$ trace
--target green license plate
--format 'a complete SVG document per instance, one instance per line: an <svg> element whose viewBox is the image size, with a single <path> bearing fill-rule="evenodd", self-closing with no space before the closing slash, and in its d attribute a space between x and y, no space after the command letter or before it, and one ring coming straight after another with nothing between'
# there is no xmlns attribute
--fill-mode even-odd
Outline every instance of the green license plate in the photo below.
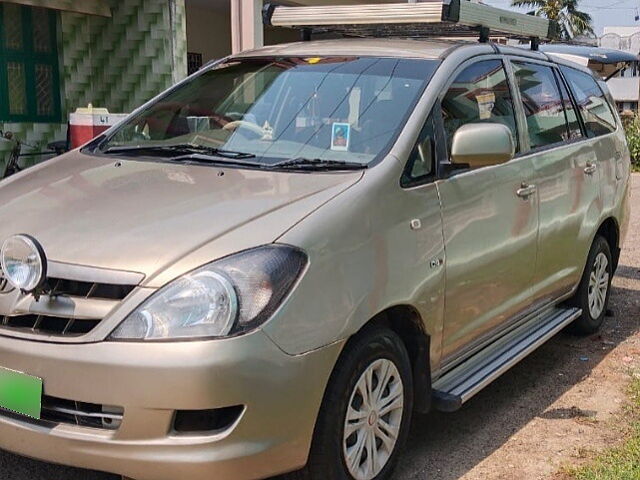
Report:
<svg viewBox="0 0 640 480"><path fill-rule="evenodd" d="M30 376L16 371L0 368L0 407L24 415L37 419L41 419L41 404L43 388L43 383L42 379Z"/></svg>

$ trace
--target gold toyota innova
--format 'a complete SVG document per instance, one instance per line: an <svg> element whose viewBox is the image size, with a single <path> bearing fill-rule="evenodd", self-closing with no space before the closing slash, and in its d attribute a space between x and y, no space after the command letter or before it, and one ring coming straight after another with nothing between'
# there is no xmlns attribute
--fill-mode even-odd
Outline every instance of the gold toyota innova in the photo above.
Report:
<svg viewBox="0 0 640 480"><path fill-rule="evenodd" d="M0 448L36 459L116 473L137 480L250 480L296 471L294 478L321 480L389 479L407 434L413 411L453 410L564 327L583 333L596 332L602 323L629 216L629 150L605 86L589 70L535 51L490 44L378 39L343 39L280 45L238 55L210 65L133 113L128 119L84 147L0 182L0 406Z"/></svg>

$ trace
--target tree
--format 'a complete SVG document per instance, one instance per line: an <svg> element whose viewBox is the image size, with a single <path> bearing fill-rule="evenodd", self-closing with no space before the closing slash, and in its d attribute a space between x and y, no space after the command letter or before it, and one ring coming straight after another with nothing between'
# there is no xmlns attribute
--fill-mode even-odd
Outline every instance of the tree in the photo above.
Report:
<svg viewBox="0 0 640 480"><path fill-rule="evenodd" d="M512 6L518 7L533 8L530 14L544 17L556 22L560 28L560 38L564 40L571 39L579 35L583 35L594 34L591 15L578 9L579 0L512 0Z"/></svg>

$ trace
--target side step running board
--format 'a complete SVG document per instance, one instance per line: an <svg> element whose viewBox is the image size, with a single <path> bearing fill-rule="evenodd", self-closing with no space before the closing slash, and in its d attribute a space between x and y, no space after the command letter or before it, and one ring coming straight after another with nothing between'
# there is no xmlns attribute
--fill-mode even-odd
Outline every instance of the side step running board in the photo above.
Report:
<svg viewBox="0 0 640 480"><path fill-rule="evenodd" d="M531 353L580 316L582 311L576 308L553 308L546 310L512 331L501 337L493 343L445 374L433 383L433 406L440 411L451 412L456 411L467 401L493 381Z"/></svg>

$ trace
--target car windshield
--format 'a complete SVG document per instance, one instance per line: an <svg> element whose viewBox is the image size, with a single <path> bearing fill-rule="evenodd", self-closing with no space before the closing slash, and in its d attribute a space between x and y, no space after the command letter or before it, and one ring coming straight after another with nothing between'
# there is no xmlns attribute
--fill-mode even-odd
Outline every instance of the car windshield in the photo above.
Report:
<svg viewBox="0 0 640 480"><path fill-rule="evenodd" d="M331 57L289 58L256 58L228 61L205 70L169 92L123 123L99 147L103 153L133 153L148 156L170 156L185 155L185 150L198 154L238 159L251 159L251 163L268 166L301 160L326 165L330 162L354 165L367 165L386 153L393 143L439 64L436 60L385 58Z"/></svg>

